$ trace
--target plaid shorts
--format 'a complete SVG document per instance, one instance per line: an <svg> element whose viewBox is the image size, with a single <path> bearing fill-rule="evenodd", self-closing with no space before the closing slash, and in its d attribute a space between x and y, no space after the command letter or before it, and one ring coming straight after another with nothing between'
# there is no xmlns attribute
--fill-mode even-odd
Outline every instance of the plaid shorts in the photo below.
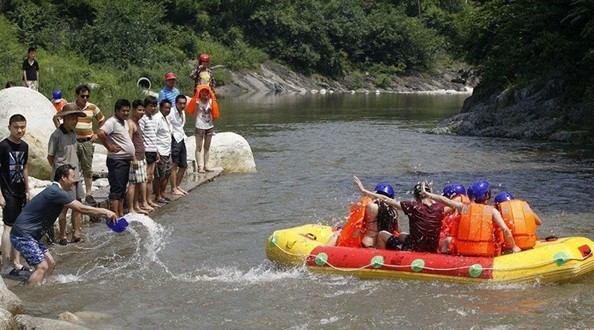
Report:
<svg viewBox="0 0 594 330"><path fill-rule="evenodd" d="M137 163L138 165L136 169L135 169L133 165L130 166L129 177L129 183L133 184L146 182L146 178L147 174L146 169L146 160L144 159L142 160L138 160Z"/></svg>
<svg viewBox="0 0 594 330"><path fill-rule="evenodd" d="M13 248L20 252L30 266L35 266L41 263L45 260L44 254L48 251L47 247L42 243L29 235L23 237L11 235L10 240Z"/></svg>

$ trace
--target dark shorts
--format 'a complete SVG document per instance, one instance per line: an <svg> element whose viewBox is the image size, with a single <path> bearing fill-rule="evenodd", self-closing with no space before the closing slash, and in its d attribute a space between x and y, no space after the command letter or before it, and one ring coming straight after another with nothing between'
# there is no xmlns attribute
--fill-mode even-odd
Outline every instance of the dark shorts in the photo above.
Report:
<svg viewBox="0 0 594 330"><path fill-rule="evenodd" d="M195 135L204 137L205 136L211 136L215 134L214 129L214 127L207 129L202 129L196 128L195 131Z"/></svg>
<svg viewBox="0 0 594 330"><path fill-rule="evenodd" d="M163 178L167 177L171 174L172 170L172 164L171 157L169 156L160 156L160 160L157 164L155 171L155 177L159 178Z"/></svg>
<svg viewBox="0 0 594 330"><path fill-rule="evenodd" d="M146 161L147 165L149 165L155 162L156 162L157 158L157 152L145 152Z"/></svg>
<svg viewBox="0 0 594 330"><path fill-rule="evenodd" d="M3 221L5 225L9 226L13 225L17 217L21 212L23 208L26 203L26 196L22 196L20 197L7 194L3 195L7 205L3 209Z"/></svg>
<svg viewBox="0 0 594 330"><path fill-rule="evenodd" d="M122 199L125 197L126 191L129 179L129 174L131 163L131 159L113 159L108 157L106 163L108 170L108 180L110 187L109 199Z"/></svg>
<svg viewBox="0 0 594 330"><path fill-rule="evenodd" d="M386 249L391 250L411 250L410 237L410 235L407 235L404 241L400 240L400 239L393 235L386 241Z"/></svg>
<svg viewBox="0 0 594 330"><path fill-rule="evenodd" d="M30 266L35 266L39 264L45 260L44 254L48 251L47 247L42 243L31 236L27 236L23 237L11 235L10 240L13 248L20 252Z"/></svg>
<svg viewBox="0 0 594 330"><path fill-rule="evenodd" d="M172 137L171 158L172 163L177 165L180 168L186 168L188 167L187 158L187 152L186 145L184 140L180 141L179 143L174 140L176 139Z"/></svg>

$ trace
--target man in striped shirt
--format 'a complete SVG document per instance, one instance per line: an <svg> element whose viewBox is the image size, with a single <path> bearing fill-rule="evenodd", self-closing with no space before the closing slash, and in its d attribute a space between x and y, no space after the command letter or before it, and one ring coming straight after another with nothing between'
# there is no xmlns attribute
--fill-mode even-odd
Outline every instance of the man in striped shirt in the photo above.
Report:
<svg viewBox="0 0 594 330"><path fill-rule="evenodd" d="M146 169L147 173L146 183L147 187L145 196L143 198L151 207L156 208L160 207L149 197L152 195L155 170L156 165L159 160L159 155L157 151L157 141L156 128L157 130L155 115L157 112L157 99L153 96L147 96L144 101L145 114L138 122L140 128L142 132L143 139L143 143L145 150L145 157L147 165Z"/></svg>
<svg viewBox="0 0 594 330"><path fill-rule="evenodd" d="M178 89L175 86L176 80L176 76L172 72L168 72L164 78L165 82L165 86L161 90L159 93L158 102L160 103L166 99L170 101L170 104L174 105L177 97L180 93Z"/></svg>
<svg viewBox="0 0 594 330"><path fill-rule="evenodd" d="M96 202L92 195L92 174L93 176L92 168L94 149L93 143L98 139L93 128L93 118L98 122L98 128L102 126L106 119L100 110L95 104L88 102L90 95L90 88L86 85L81 85L76 88L76 104L79 110L83 111L87 116L79 118L78 122L75 129L77 137L77 153L79 160L79 165L84 177L85 187L86 192L85 203L96 206Z"/></svg>

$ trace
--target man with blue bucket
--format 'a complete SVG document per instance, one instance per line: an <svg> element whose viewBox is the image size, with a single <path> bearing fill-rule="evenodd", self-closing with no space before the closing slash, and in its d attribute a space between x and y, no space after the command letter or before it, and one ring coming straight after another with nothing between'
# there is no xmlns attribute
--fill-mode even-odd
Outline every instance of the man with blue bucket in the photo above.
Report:
<svg viewBox="0 0 594 330"><path fill-rule="evenodd" d="M54 182L34 197L24 208L17 218L13 226L10 238L13 247L20 252L30 266L35 267L28 280L28 283L40 285L44 279L51 275L55 267L55 261L44 244L40 240L44 233L52 228L63 208L69 208L80 213L95 216L103 216L108 218L107 222L118 223L116 214L110 210L102 208L97 208L86 205L77 200L69 194L75 182L75 168L69 163L58 167L55 171Z"/></svg>

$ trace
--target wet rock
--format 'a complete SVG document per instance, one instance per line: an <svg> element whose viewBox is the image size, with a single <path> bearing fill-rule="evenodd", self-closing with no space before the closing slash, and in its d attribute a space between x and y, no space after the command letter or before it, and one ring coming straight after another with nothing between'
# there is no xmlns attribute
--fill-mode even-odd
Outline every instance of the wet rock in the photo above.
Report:
<svg viewBox="0 0 594 330"><path fill-rule="evenodd" d="M12 314L12 313L5 309L0 308L0 329L7 330L14 330L18 329L16 320L14 318Z"/></svg>
<svg viewBox="0 0 594 330"><path fill-rule="evenodd" d="M18 330L63 330L83 330L88 328L62 320L55 320L51 319L34 317L27 315L20 314L14 317L18 325Z"/></svg>
<svg viewBox="0 0 594 330"><path fill-rule="evenodd" d="M0 90L0 125L0 136L9 136L8 123L10 117L15 114L21 114L27 119L27 129L24 139L29 144L29 156L28 161L29 175L43 179L48 179L51 173L51 169L47 161L47 147L50 136L55 129L52 120L55 110L49 99L38 92L28 88L22 87L13 87Z"/></svg>
<svg viewBox="0 0 594 330"><path fill-rule="evenodd" d="M14 315L23 313L26 310L20 298L8 289L3 279L0 283L0 308L7 310Z"/></svg>

